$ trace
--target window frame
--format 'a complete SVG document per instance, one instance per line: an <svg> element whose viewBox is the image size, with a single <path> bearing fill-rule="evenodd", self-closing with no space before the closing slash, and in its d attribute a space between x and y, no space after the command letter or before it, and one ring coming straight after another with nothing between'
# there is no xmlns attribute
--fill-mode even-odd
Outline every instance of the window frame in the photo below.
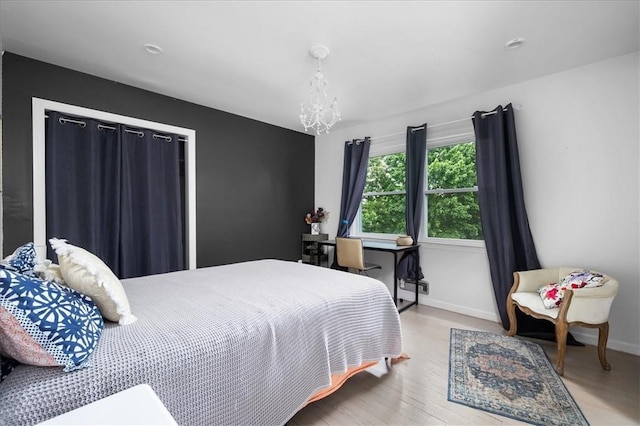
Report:
<svg viewBox="0 0 640 426"><path fill-rule="evenodd" d="M405 152L405 141L394 137L394 139L386 140L387 141L378 139L373 142L370 151L369 158L401 153ZM362 231L362 198L357 212L353 223L349 231L349 235L365 238L384 240L391 240L395 241L398 235L397 234L383 233L370 233ZM365 193L368 195L406 195L406 187L404 191L397 191L379 192ZM363 199L365 195L363 192Z"/></svg>
<svg viewBox="0 0 640 426"><path fill-rule="evenodd" d="M440 193L455 193L478 192L477 185L471 188L428 189L428 151L432 149L472 142L476 142L471 120L465 123L451 122L457 126L448 126L444 123L440 126L436 125L427 127L427 151L425 155L424 205L423 218L418 238L419 243L427 244L478 247L485 247L484 240L428 237L427 232L428 206L426 198L429 194ZM385 240L395 240L399 235L386 233L370 233L362 231L362 200L361 200L357 214L349 231L350 235L366 238ZM374 139L371 146L370 158L399 153L406 152L405 142L398 140L381 143ZM406 190L375 193L366 193L366 195L381 195L406 194Z"/></svg>
<svg viewBox="0 0 640 426"><path fill-rule="evenodd" d="M434 149L473 142L475 145L475 134L464 133L440 138L431 142L427 141L427 151L425 154L425 160L424 203L423 216L419 238L420 242L439 244L458 245L463 246L484 247L484 240L450 238L432 237L427 236L428 230L427 226L428 222L428 207L427 198L429 194L445 194L478 192L478 185L471 187L442 189L444 188L428 189L428 178L429 174L428 153L430 149Z"/></svg>

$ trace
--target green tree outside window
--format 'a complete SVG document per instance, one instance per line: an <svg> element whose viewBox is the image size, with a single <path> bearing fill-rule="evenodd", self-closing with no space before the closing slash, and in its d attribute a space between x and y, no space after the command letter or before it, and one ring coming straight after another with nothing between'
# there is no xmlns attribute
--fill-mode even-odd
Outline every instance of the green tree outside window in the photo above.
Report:
<svg viewBox="0 0 640 426"><path fill-rule="evenodd" d="M428 237L478 240L482 239L477 192L477 185L475 165L475 142L466 142L441 147L428 149L425 192L425 209L427 217L426 229ZM362 232L371 233L406 234L405 208L405 173L406 155L402 152L370 158L365 188L362 203Z"/></svg>
<svg viewBox="0 0 640 426"><path fill-rule="evenodd" d="M406 156L403 152L370 158L367 172L367 176L362 203L362 232L372 233L406 234L405 207L405 172Z"/></svg>

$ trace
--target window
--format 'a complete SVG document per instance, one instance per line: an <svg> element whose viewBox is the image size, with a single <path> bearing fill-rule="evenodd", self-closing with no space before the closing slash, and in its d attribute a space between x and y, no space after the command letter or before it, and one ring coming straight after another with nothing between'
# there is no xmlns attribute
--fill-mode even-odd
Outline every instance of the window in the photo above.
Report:
<svg viewBox="0 0 640 426"><path fill-rule="evenodd" d="M478 201L475 162L475 143L472 136L464 140L440 139L439 144L428 143L425 176L425 217L423 221L422 237L430 238L464 240L482 240ZM362 200L359 221L361 234L385 234L400 235L406 233L405 203L405 169L406 157L404 152L394 152L370 157L366 183Z"/></svg>
<svg viewBox="0 0 640 426"><path fill-rule="evenodd" d="M405 169L406 157L405 152L397 153L373 157L369 159L366 182L361 205L361 231L365 233L406 234L405 201Z"/></svg>
<svg viewBox="0 0 640 426"><path fill-rule="evenodd" d="M425 191L425 199L426 235L430 238L440 238L482 240L482 235L477 194L477 184L475 164L475 141L471 141L427 149L427 163Z"/></svg>

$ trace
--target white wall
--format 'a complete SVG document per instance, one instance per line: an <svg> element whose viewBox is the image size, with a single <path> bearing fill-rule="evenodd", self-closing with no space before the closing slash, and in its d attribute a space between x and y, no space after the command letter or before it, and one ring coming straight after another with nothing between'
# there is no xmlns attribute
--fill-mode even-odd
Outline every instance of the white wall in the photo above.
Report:
<svg viewBox="0 0 640 426"><path fill-rule="evenodd" d="M495 90L472 95L430 107L340 130L316 138L315 202L334 214L322 231L334 236L337 229L341 187L344 141L367 136L375 137L403 131L410 125L441 123L470 116L475 110L490 110L500 104L519 104L523 107L515 112L526 206L537 251L543 267L561 266L588 267L616 276L622 286L612 307L608 347L640 355L640 227L640 162L639 53L634 53ZM420 295L420 303L497 321L498 316L493 296L485 248L424 244L421 250L421 264L426 278L430 283L430 295ZM388 254L368 254L368 260L382 263L384 269L377 277L388 283L392 282L392 262ZM572 333L586 343L596 344L598 331L584 328L572 328Z"/></svg>

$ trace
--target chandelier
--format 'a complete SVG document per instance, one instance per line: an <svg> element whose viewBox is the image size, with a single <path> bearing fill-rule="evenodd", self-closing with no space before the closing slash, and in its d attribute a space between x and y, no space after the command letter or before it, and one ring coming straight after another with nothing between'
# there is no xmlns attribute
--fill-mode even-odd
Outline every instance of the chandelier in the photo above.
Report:
<svg viewBox="0 0 640 426"><path fill-rule="evenodd" d="M318 60L318 65L313 80L310 81L310 87L307 101L301 103L300 120L306 131L310 128L315 129L316 134L329 133L329 130L336 122L342 120L337 105L337 98L335 98L329 103L325 88L326 89L327 83L321 71L321 60L326 58L329 53L329 49L325 46L319 45L311 48L310 51L311 56Z"/></svg>

